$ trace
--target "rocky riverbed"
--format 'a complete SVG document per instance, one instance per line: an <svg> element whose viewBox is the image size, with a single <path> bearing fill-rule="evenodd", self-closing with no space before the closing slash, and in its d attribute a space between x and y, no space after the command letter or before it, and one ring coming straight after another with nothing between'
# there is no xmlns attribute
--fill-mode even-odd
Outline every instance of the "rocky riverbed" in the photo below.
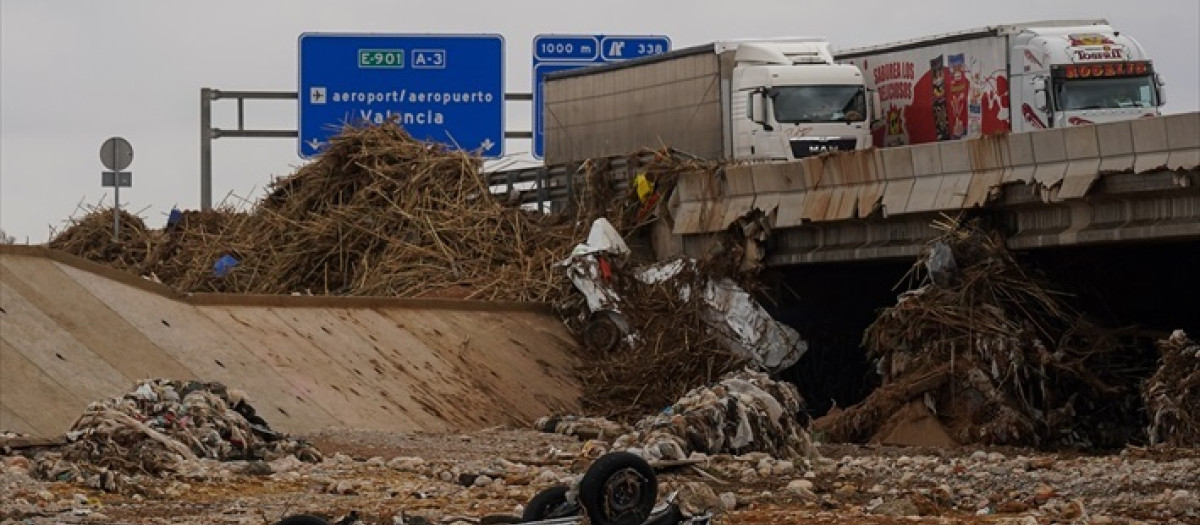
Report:
<svg viewBox="0 0 1200 525"><path fill-rule="evenodd" d="M320 463L304 463L290 456L270 462L194 460L166 477L134 476L128 491L114 494L73 483L39 481L30 476L33 463L19 454L3 456L0 477L0 523L29 525L58 524L211 524L268 525L285 514L305 512L337 519L355 510L365 524L477 523L491 515L519 515L523 505L536 491L580 474L595 456L594 442L582 442L572 437L525 430L496 429L462 434L394 434L336 429L302 437L325 453ZM1013 525L1072 523L1084 524L1200 524L1200 450L1128 448L1103 454L1047 453L1021 449L867 447L818 444L819 457L789 461L773 459L764 454L695 456L696 463L660 470L661 493L686 487L691 506L715 510L718 524L784 524L1005 523Z"/></svg>

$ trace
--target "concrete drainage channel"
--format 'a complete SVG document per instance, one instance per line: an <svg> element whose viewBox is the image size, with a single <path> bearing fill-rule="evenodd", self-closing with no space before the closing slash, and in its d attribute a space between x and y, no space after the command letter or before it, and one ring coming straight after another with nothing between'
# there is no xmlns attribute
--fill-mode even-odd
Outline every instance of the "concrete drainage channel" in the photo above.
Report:
<svg viewBox="0 0 1200 525"><path fill-rule="evenodd" d="M271 425L285 432L314 431L331 425L383 430L468 430L532 420L549 412L573 410L579 390L572 377L575 343L555 315L542 305L329 297L204 296L181 297L167 288L127 274L44 249L0 246L0 341L0 428L48 438L66 431L88 403L118 395L143 378L203 379L241 388Z"/></svg>

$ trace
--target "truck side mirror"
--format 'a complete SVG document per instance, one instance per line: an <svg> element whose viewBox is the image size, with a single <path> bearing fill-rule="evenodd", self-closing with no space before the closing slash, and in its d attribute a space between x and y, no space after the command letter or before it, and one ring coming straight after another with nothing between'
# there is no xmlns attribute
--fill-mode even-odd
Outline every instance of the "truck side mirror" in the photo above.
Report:
<svg viewBox="0 0 1200 525"><path fill-rule="evenodd" d="M870 90L871 116L872 121L877 121L883 119L882 103L878 92L874 90Z"/></svg>
<svg viewBox="0 0 1200 525"><path fill-rule="evenodd" d="M1040 111L1047 111L1048 106L1048 102L1046 90L1045 79L1043 78L1035 78L1033 81L1035 107Z"/></svg>
<svg viewBox="0 0 1200 525"><path fill-rule="evenodd" d="M765 130L772 131L773 129L768 122L766 104L766 89L760 89L751 93L750 98L750 117L752 121L763 126Z"/></svg>
<svg viewBox="0 0 1200 525"><path fill-rule="evenodd" d="M1166 94L1165 88L1166 84L1162 77L1160 73L1155 73L1155 81L1157 86L1158 98L1158 105L1160 106L1165 105L1167 99Z"/></svg>

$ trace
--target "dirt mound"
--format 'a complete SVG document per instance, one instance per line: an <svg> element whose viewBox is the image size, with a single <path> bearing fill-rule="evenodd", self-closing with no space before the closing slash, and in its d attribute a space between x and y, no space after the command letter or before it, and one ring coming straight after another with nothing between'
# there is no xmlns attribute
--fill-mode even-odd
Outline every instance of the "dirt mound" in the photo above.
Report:
<svg viewBox="0 0 1200 525"><path fill-rule="evenodd" d="M1064 294L1058 293L1022 268L997 237L972 224L940 223L945 232L914 267L912 274L920 286L902 294L895 306L883 310L865 332L864 343L871 357L878 360L884 383L859 404L819 419L815 427L833 441L862 442L873 438L909 401L919 401L946 427L951 437L961 443L1038 446L1071 445L1111 447L1124 445L1140 426L1138 391L1130 386L1141 382L1136 358L1121 344L1118 331L1099 329L1070 307Z"/></svg>

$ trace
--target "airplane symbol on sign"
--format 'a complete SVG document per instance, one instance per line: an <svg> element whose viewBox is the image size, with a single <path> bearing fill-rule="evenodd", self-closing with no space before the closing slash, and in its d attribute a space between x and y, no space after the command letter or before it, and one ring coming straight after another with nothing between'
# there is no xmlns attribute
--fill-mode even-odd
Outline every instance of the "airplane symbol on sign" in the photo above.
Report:
<svg viewBox="0 0 1200 525"><path fill-rule="evenodd" d="M326 87L312 87L310 90L310 104L325 104L326 98Z"/></svg>

